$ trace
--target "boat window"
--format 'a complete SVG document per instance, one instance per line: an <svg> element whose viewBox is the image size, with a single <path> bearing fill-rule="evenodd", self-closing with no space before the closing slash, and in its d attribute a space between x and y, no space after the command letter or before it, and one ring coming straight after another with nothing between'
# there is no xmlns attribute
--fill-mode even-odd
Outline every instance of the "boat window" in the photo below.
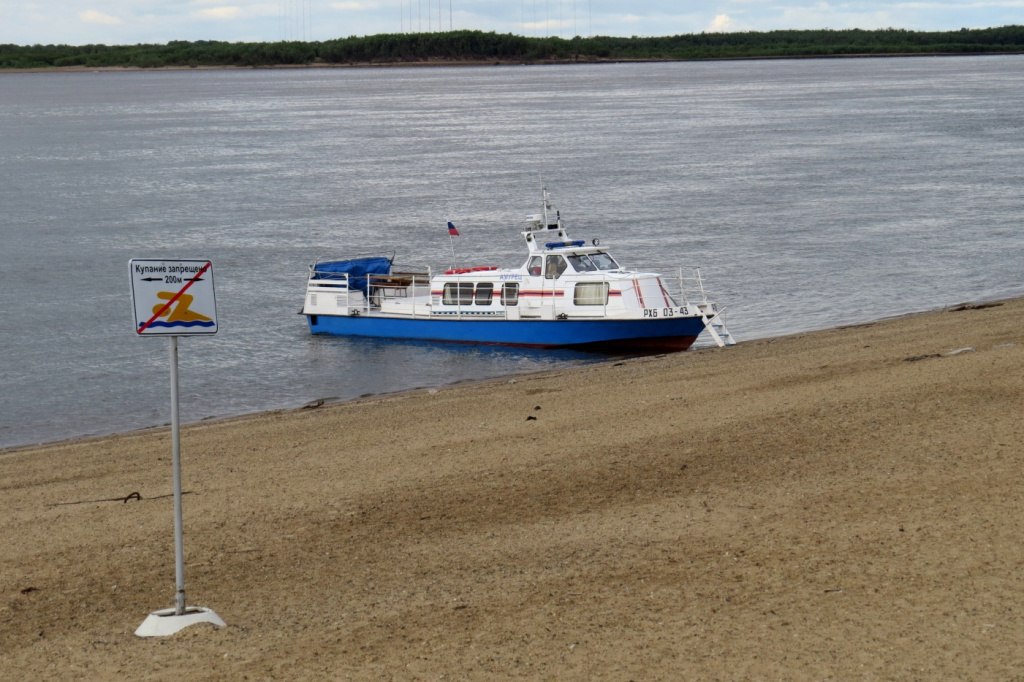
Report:
<svg viewBox="0 0 1024 682"><path fill-rule="evenodd" d="M590 258L599 270L620 270L621 268L617 262L609 255L603 252L598 252L596 253L590 254Z"/></svg>
<svg viewBox="0 0 1024 682"><path fill-rule="evenodd" d="M493 294L493 283L489 282L477 283L475 295L475 304L480 305L491 305Z"/></svg>
<svg viewBox="0 0 1024 682"><path fill-rule="evenodd" d="M607 282L589 282L587 283L577 283L574 288L574 304L579 306L592 305L606 305L608 301L608 297L609 287Z"/></svg>
<svg viewBox="0 0 1024 682"><path fill-rule="evenodd" d="M564 258L559 255L550 255L546 257L545 272L545 278L552 279L557 279L565 271L567 264Z"/></svg>
<svg viewBox="0 0 1024 682"><path fill-rule="evenodd" d="M516 283L507 282L503 284L501 292L501 304L507 306L515 306L518 304L519 284Z"/></svg>
<svg viewBox="0 0 1024 682"><path fill-rule="evenodd" d="M528 260L527 269L528 273L533 276L540 276L542 269L542 260L540 256L533 256Z"/></svg>
<svg viewBox="0 0 1024 682"><path fill-rule="evenodd" d="M568 260L575 271L579 273L595 271L599 269L586 254L582 255L572 255L568 256Z"/></svg>
<svg viewBox="0 0 1024 682"><path fill-rule="evenodd" d="M473 302L474 287L473 283L466 282L450 283L444 285L442 302L446 305L471 305Z"/></svg>

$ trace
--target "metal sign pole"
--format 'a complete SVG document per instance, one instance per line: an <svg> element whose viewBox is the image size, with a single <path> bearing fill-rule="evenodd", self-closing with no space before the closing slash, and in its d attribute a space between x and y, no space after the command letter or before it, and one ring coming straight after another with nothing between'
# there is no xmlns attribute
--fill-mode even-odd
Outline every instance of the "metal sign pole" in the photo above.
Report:
<svg viewBox="0 0 1024 682"><path fill-rule="evenodd" d="M182 496L180 450L179 392L178 369L178 353L177 336L171 335L169 339L170 360L172 438L173 498L174 518L175 564L176 586L175 615L183 615L185 610L183 528Z"/></svg>

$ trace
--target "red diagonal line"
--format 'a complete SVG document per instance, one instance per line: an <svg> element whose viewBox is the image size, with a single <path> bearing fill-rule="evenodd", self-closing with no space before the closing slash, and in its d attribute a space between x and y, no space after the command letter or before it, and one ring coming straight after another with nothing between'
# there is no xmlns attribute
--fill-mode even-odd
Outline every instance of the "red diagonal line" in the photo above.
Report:
<svg viewBox="0 0 1024 682"><path fill-rule="evenodd" d="M136 332L141 335L151 324L165 313L194 283L198 279L212 266L212 261L208 261L188 282L183 288L179 291L145 323Z"/></svg>

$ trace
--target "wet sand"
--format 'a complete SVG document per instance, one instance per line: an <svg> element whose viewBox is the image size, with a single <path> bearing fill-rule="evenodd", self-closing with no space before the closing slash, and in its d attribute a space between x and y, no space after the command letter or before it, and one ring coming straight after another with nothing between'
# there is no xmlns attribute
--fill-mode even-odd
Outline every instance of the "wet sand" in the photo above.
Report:
<svg viewBox="0 0 1024 682"><path fill-rule="evenodd" d="M199 624L168 638L142 639L132 633L150 611L174 605L170 435L165 429L0 453L0 669L5 677L28 679L312 679L1019 679L1024 672L1024 299L713 349L612 362L582 368L188 426L182 431L187 603L212 607L228 624L223 630Z"/></svg>

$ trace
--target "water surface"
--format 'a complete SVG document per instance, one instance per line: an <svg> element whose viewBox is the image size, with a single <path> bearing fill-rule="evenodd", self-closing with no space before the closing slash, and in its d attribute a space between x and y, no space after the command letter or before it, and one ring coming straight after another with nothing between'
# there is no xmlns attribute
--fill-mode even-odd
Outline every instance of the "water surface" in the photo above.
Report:
<svg viewBox="0 0 1024 682"><path fill-rule="evenodd" d="M625 266L660 271L700 265L737 338L750 339L845 324L969 301L1024 294L1024 237L1019 223L1024 209L1024 56L555 66L0 74L0 339L0 447L154 425L170 420L166 340L135 338L128 284L129 258L211 258L216 268L219 334L181 341L182 419L192 420L494 376L592 361L584 354L311 337L299 315L307 264L318 258L394 250L400 260L448 266L451 258L445 220L458 224L457 257L471 263L519 264L525 254L518 232L525 214L537 211L541 182L552 191L573 238L600 238Z"/></svg>

